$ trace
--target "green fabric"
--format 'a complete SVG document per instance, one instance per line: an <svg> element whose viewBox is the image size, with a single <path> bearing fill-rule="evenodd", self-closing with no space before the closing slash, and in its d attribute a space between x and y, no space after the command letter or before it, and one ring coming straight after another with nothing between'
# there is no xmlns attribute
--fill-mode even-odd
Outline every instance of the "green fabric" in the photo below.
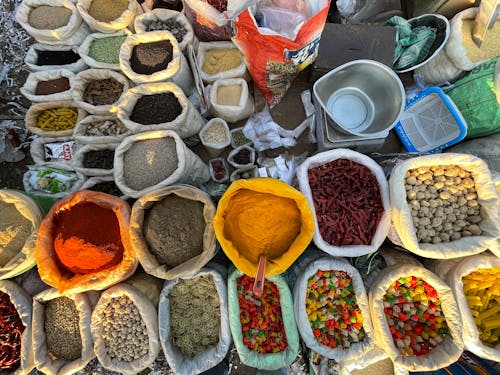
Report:
<svg viewBox="0 0 500 375"><path fill-rule="evenodd" d="M500 132L500 58L496 57L480 65L471 71L465 76L457 81L449 88L445 92L449 95L460 111L467 123L467 139L490 135Z"/></svg>
<svg viewBox="0 0 500 375"><path fill-rule="evenodd" d="M275 283L279 291L282 314L288 345L284 351L278 353L262 354L249 350L243 342L242 337L242 331L240 319L237 286L237 279L243 275L239 270L235 269L230 275L228 279L228 299L229 321L234 343L241 361L245 365L264 370L276 370L289 365L294 361L298 353L299 347L299 337L294 314L292 296L289 288L284 278L279 275L265 278Z"/></svg>
<svg viewBox="0 0 500 375"><path fill-rule="evenodd" d="M418 64L426 59L436 38L436 28L426 25L420 25L418 21L411 23L407 20L398 16L394 16L387 21L384 25L395 27L397 32L396 37L396 45L394 55L394 60L393 69L400 70L406 69Z"/></svg>
<svg viewBox="0 0 500 375"><path fill-rule="evenodd" d="M42 218L45 217L50 210L51 208L60 198L56 198L44 197L33 194L28 193L22 190L20 190L12 189L27 196L34 200L38 206L42 213Z"/></svg>

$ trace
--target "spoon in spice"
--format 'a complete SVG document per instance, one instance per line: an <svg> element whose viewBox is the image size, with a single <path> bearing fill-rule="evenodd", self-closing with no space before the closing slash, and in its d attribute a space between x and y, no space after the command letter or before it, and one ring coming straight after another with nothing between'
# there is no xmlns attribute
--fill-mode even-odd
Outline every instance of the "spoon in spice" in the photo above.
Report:
<svg viewBox="0 0 500 375"><path fill-rule="evenodd" d="M265 255L261 254L259 258L259 261L257 270L257 274L255 278L253 289L253 293L255 297L261 297L263 293L264 289L265 274L265 270L267 259Z"/></svg>

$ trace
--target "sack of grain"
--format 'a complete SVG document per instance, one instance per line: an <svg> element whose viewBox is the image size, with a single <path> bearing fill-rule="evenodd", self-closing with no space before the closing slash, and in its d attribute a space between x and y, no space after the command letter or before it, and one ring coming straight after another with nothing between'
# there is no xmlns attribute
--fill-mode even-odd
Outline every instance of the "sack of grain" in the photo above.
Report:
<svg viewBox="0 0 500 375"><path fill-rule="evenodd" d="M14 322L19 329L21 324L25 327L17 341L10 349L9 353L17 352L16 358L11 358L15 360L8 365L3 359L1 364L7 364L6 368L4 368L9 374L16 375L28 374L35 368L33 348L32 347L32 298L28 295L24 289L14 282L9 280L2 280L0 283L0 292L6 294L17 313L20 322L16 318L9 321ZM7 334L11 337L13 329L2 331L2 336ZM2 308L6 308L5 303L5 296L2 296ZM17 348L20 344L20 349Z"/></svg>
<svg viewBox="0 0 500 375"><path fill-rule="evenodd" d="M171 32L177 40L180 49L183 53L187 53L187 46L192 45L196 48L198 41L194 34L192 27L190 23L184 14L173 10L159 8L135 17L134 26L136 33L141 33L159 30L165 30Z"/></svg>
<svg viewBox="0 0 500 375"><path fill-rule="evenodd" d="M174 36L169 31L152 31L152 32L130 35L121 46L120 55L120 65L121 69L126 76L137 84L166 81L172 82L179 86L188 96L194 88L194 81L191 70L186 58L182 53ZM138 46L144 46L139 50L137 50ZM161 47L158 43L162 43Z"/></svg>
<svg viewBox="0 0 500 375"><path fill-rule="evenodd" d="M113 174L114 155L114 151L117 145L116 143L114 144L88 144L78 149L71 161L71 166L77 171L81 173L85 176L107 176Z"/></svg>
<svg viewBox="0 0 500 375"><path fill-rule="evenodd" d="M408 371L395 365L382 349L374 348L355 360L340 363L339 375L409 375Z"/></svg>
<svg viewBox="0 0 500 375"><path fill-rule="evenodd" d="M213 116L221 118L231 123L239 121L247 118L254 113L254 101L249 91L247 82L241 78L230 78L228 79L219 79L213 84L210 90L210 103Z"/></svg>
<svg viewBox="0 0 500 375"><path fill-rule="evenodd" d="M192 136L197 135L206 122L206 121L183 92L176 84L167 82L138 85L128 90L123 96L118 104L117 115L124 125L133 133L141 133L153 130L173 130L182 138L188 138Z"/></svg>
<svg viewBox="0 0 500 375"><path fill-rule="evenodd" d="M236 269L230 275L228 279L228 304L229 320L234 343L241 361L245 365L264 370L276 370L289 365L296 359L299 348L299 335L294 317L292 297L290 290L282 276L278 275L266 277L263 297L255 298L252 291L253 280ZM257 310L256 306L262 303L261 298L266 298L268 308L259 310L259 314L255 313L254 318L256 319L268 317L273 323L267 329L259 330L249 329L251 323L257 324L256 320L250 323L248 318L253 308ZM280 350L275 352L272 348ZM269 335L272 331L273 337Z"/></svg>
<svg viewBox="0 0 500 375"><path fill-rule="evenodd" d="M83 369L95 356L90 332L91 314L92 310L87 296L83 293L65 296L59 293L56 289L50 288L33 297L33 318L32 322L33 340L33 347L35 363L37 369L48 375L71 374Z"/></svg>
<svg viewBox="0 0 500 375"><path fill-rule="evenodd" d="M30 46L26 54L24 61L30 70L35 72L39 71L59 69L66 69L74 73L80 72L88 67L78 53L78 46L74 45L52 45L36 43ZM53 53L51 60L45 56L42 59L42 55L45 55ZM66 56L59 56L63 54Z"/></svg>
<svg viewBox="0 0 500 375"><path fill-rule="evenodd" d="M145 271L150 274L162 279L172 280L179 277L185 277L195 274L214 256L216 249L216 241L212 221L216 210L208 195L199 189L189 186L175 185L155 190L142 196L135 202L132 211L130 229L131 242L137 257Z"/></svg>
<svg viewBox="0 0 500 375"><path fill-rule="evenodd" d="M92 314L91 332L94 343L94 348L97 358L104 368L127 375L140 373L154 362L160 351L160 346L158 334L158 316L156 308L149 299L133 286L125 284L118 284L103 292Z"/></svg>
<svg viewBox="0 0 500 375"><path fill-rule="evenodd" d="M131 33L127 28L113 33L95 33L89 34L78 49L78 52L86 64L93 68L105 69L120 70L119 57L120 46Z"/></svg>
<svg viewBox="0 0 500 375"><path fill-rule="evenodd" d="M59 137L55 138L51 137L38 137L31 142L30 147L30 154L35 164L44 164L49 165L55 168L72 168L70 163L78 147L73 137Z"/></svg>
<svg viewBox="0 0 500 375"><path fill-rule="evenodd" d="M300 334L307 347L327 358L340 362L344 362L356 359L362 356L374 347L373 329L370 314L367 296L360 273L346 261L323 257L314 261L308 265L298 277L294 286L294 312ZM327 308L331 304L336 305L344 303L344 315L340 312L335 313ZM327 289L323 290L325 283L336 285L338 293L332 296ZM345 330L338 326L335 322L348 326ZM349 313L346 320L345 312ZM335 332L332 336L331 331Z"/></svg>
<svg viewBox="0 0 500 375"><path fill-rule="evenodd" d="M213 118L207 122L199 132L199 137L203 145L206 149L208 153L209 157L214 158L221 154L225 148L231 145L231 135L227 122L220 118Z"/></svg>
<svg viewBox="0 0 500 375"><path fill-rule="evenodd" d="M69 70L65 69L55 69L53 70L49 70L30 73L27 78L25 84L21 87L20 92L29 100L33 102L41 102L65 100L72 100L71 91L73 85L75 74Z"/></svg>
<svg viewBox="0 0 500 375"><path fill-rule="evenodd" d="M494 329L486 331L483 327L484 323L482 321L490 319L498 321L500 305L500 302L494 302L495 295L498 296L498 289L500 285L499 277L500 273L500 259L496 257L481 254L465 258L448 274L447 279L456 298L462 321L462 328L464 344L466 349L483 358L498 362L500 361L500 341L491 337ZM471 305L477 304L474 301L476 295L483 295L479 300L480 304L474 310L474 315L472 314ZM472 273L476 273L475 281L464 281L466 277ZM478 328L478 322L481 322L481 332Z"/></svg>
<svg viewBox="0 0 500 375"><path fill-rule="evenodd" d="M80 189L86 178L80 173L75 171L70 167L60 164L56 168L49 163L29 165L28 170L23 176L23 180L24 190L28 193L37 196L51 198L62 198Z"/></svg>
<svg viewBox="0 0 500 375"><path fill-rule="evenodd" d="M74 101L79 107L92 114L105 115L117 112L116 105L123 95L130 87L128 79L121 74L112 70L104 69L89 69L77 74L75 78L72 90L72 97Z"/></svg>
<svg viewBox="0 0 500 375"><path fill-rule="evenodd" d="M116 185L114 181L114 176L98 176L100 177L94 176L96 177L91 177L87 179L81 187L81 190L89 190L96 191L108 194L113 195L127 201L128 197L122 193Z"/></svg>
<svg viewBox="0 0 500 375"><path fill-rule="evenodd" d="M55 43L76 44L80 43L84 39L75 40L74 34L77 33L82 26L82 19L75 6L71 1L65 0L23 0L19 6L16 13L16 20L37 42L51 44Z"/></svg>
<svg viewBox="0 0 500 375"><path fill-rule="evenodd" d="M177 278L166 282L160 297L159 312L159 327L160 341L167 360L172 370L178 375L192 375L202 373L212 368L224 360L232 341L228 315L228 306L226 280L216 271L204 267L201 271L190 277Z"/></svg>
<svg viewBox="0 0 500 375"><path fill-rule="evenodd" d="M393 228L388 235L391 241L420 256L440 259L461 257L479 253L493 246L500 235L499 200L490 172L485 162L474 156L463 154L444 153L442 154L417 157L398 163L392 171L389 181L391 200L391 219Z"/></svg>
<svg viewBox="0 0 500 375"><path fill-rule="evenodd" d="M198 47L197 54L197 60L202 78L205 83L212 83L220 79L233 78L248 78L248 72L243 57L235 44L229 41L220 41L218 42L201 42Z"/></svg>
<svg viewBox="0 0 500 375"><path fill-rule="evenodd" d="M78 191L67 197L56 202L42 222L38 231L36 255L37 263L40 276L45 283L57 289L62 293L78 293L90 290L101 290L128 278L135 272L138 264L130 244L129 233L130 208L126 202L110 195L92 191L84 190ZM93 245L93 241L98 241L100 245ZM75 246L79 251L74 250Z"/></svg>
<svg viewBox="0 0 500 375"><path fill-rule="evenodd" d="M380 247L388 234L390 227L390 211L389 190L386 178L382 169L374 160L365 155L346 149L337 149L320 153L305 160L297 169L297 177L300 189L307 198L311 207L314 211L315 224L314 243L322 250L333 256L344 256L351 257L360 256L372 253ZM355 187L360 192L352 193L345 187L346 194L351 194L368 196L368 187L372 185L373 189L370 193L371 203L365 201L362 205L356 204L351 207L358 207L353 215L353 210L342 207L334 206L327 202L322 202L324 190L335 184L335 176L333 181L328 181L328 176L333 173L321 175L321 169L329 168L330 172L334 168L332 163L343 164L345 160L357 167L359 173L363 173L364 184L363 188ZM349 218L346 223L359 221L369 214L372 219L369 223L375 225L367 233L363 227L358 226L357 234L353 237L349 233L349 226L344 229L340 227L332 227L329 221L336 213L340 213ZM344 174L338 174L345 184L354 182ZM351 244L343 245L342 238L352 238ZM324 238L323 235L333 234L336 236L332 238ZM362 235L366 237L361 241L357 241ZM320 213L327 214L328 219ZM378 210L374 212L375 204ZM341 168L346 169L345 164Z"/></svg>
<svg viewBox="0 0 500 375"><path fill-rule="evenodd" d="M0 204L2 215L0 221L0 247L2 250L0 260L0 279L8 279L23 273L35 266L35 256L36 236L39 225L42 219L42 213L34 201L27 196L18 192L9 190L0 190Z"/></svg>
<svg viewBox="0 0 500 375"><path fill-rule="evenodd" d="M221 40L227 41L231 39L231 28L225 15L207 2L202 0L183 0L184 12L187 18L191 23L196 36L202 41L207 42Z"/></svg>
<svg viewBox="0 0 500 375"><path fill-rule="evenodd" d="M490 30L480 49L472 40L472 25L477 14L479 8L469 8L457 14L450 22L450 36L443 50L433 59L421 67L416 69L415 73L423 79L423 83L427 85L433 85L440 84L446 81L454 82L464 71L469 71L489 59L498 55L499 48L500 22L500 15L498 15L494 28Z"/></svg>
<svg viewBox="0 0 500 375"><path fill-rule="evenodd" d="M76 6L82 17L92 30L104 33L112 33L126 28L132 23L134 18L141 6L134 0L122 0L118 1L102 0L78 0L77 6Z"/></svg>
<svg viewBox="0 0 500 375"><path fill-rule="evenodd" d="M128 128L126 128L120 120L113 116L104 116L92 115L86 117L77 123L73 133L74 138L79 142L83 144L107 144L120 143L123 139L131 134Z"/></svg>
<svg viewBox="0 0 500 375"><path fill-rule="evenodd" d="M77 122L82 120L86 116L86 112L82 109L78 108L76 103L72 101L54 101L50 102L35 103L31 106L26 113L25 118L25 127L31 132L40 136L47 137L65 137L72 136L74 128Z"/></svg>

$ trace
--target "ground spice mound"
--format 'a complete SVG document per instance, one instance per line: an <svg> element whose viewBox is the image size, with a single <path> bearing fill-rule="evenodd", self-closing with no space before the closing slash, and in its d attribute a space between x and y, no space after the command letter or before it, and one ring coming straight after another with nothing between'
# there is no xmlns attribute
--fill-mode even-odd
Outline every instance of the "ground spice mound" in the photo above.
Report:
<svg viewBox="0 0 500 375"><path fill-rule="evenodd" d="M62 77L57 79L45 81L40 81L37 85L35 91L35 95L48 95L62 92L66 91L70 89L70 85L68 77Z"/></svg>
<svg viewBox="0 0 500 375"><path fill-rule="evenodd" d="M182 112L182 108L176 96L173 93L169 92L167 93L163 93L143 96L138 99L134 107L130 116L130 120L145 125L167 123L176 119Z"/></svg>
<svg viewBox="0 0 500 375"><path fill-rule="evenodd" d="M238 49L232 48L217 48L206 51L204 59L202 70L210 75L216 74L222 72L234 69L240 66L242 61L241 55Z"/></svg>
<svg viewBox="0 0 500 375"><path fill-rule="evenodd" d="M167 68L173 57L173 45L167 40L140 44L134 47L130 59L130 64L133 71L139 74L144 74L149 75Z"/></svg>
<svg viewBox="0 0 500 375"><path fill-rule="evenodd" d="M206 223L203 214L204 206L201 202L183 198L172 193L161 201L154 204L148 212L144 224L144 235L152 253L157 259L160 264L165 264L171 268L183 263L203 252L203 240Z"/></svg>
<svg viewBox="0 0 500 375"><path fill-rule="evenodd" d="M82 356L82 342L80 334L79 320L79 313L76 307L74 300L66 297L59 297L48 301L45 305L45 320L44 325L45 329L47 349L51 358L56 359L60 359L70 361L76 360Z"/></svg>
<svg viewBox="0 0 500 375"><path fill-rule="evenodd" d="M65 7L61 6L56 6L42 5L38 7L33 9L29 14L29 24L36 29L49 30L57 29L64 26L69 22L71 15L71 10Z"/></svg>
<svg viewBox="0 0 500 375"><path fill-rule="evenodd" d="M64 268L76 274L88 274L107 269L119 263L122 259L124 250L121 240L119 223L115 213L109 209L101 207L93 203L85 202L59 212L54 219L54 248L58 259Z"/></svg>
<svg viewBox="0 0 500 375"><path fill-rule="evenodd" d="M31 233L32 227L32 223L19 212L14 204L1 201L0 202L0 267L3 267L17 255L22 249L27 239Z"/></svg>
<svg viewBox="0 0 500 375"><path fill-rule="evenodd" d="M127 10L129 1L127 0L93 0L88 10L89 15L95 19L102 22L110 22L115 20L120 17L125 10Z"/></svg>

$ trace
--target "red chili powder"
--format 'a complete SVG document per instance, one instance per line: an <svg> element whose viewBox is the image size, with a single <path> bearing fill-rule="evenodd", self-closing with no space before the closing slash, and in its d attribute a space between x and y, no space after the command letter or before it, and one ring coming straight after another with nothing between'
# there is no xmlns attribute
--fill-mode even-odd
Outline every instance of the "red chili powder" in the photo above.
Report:
<svg viewBox="0 0 500 375"><path fill-rule="evenodd" d="M75 274L88 274L103 270L114 266L122 260L124 249L121 240L119 223L115 213L111 210L88 202L84 202L58 213L54 220L55 227L54 236L54 246L59 262L68 270Z"/></svg>

